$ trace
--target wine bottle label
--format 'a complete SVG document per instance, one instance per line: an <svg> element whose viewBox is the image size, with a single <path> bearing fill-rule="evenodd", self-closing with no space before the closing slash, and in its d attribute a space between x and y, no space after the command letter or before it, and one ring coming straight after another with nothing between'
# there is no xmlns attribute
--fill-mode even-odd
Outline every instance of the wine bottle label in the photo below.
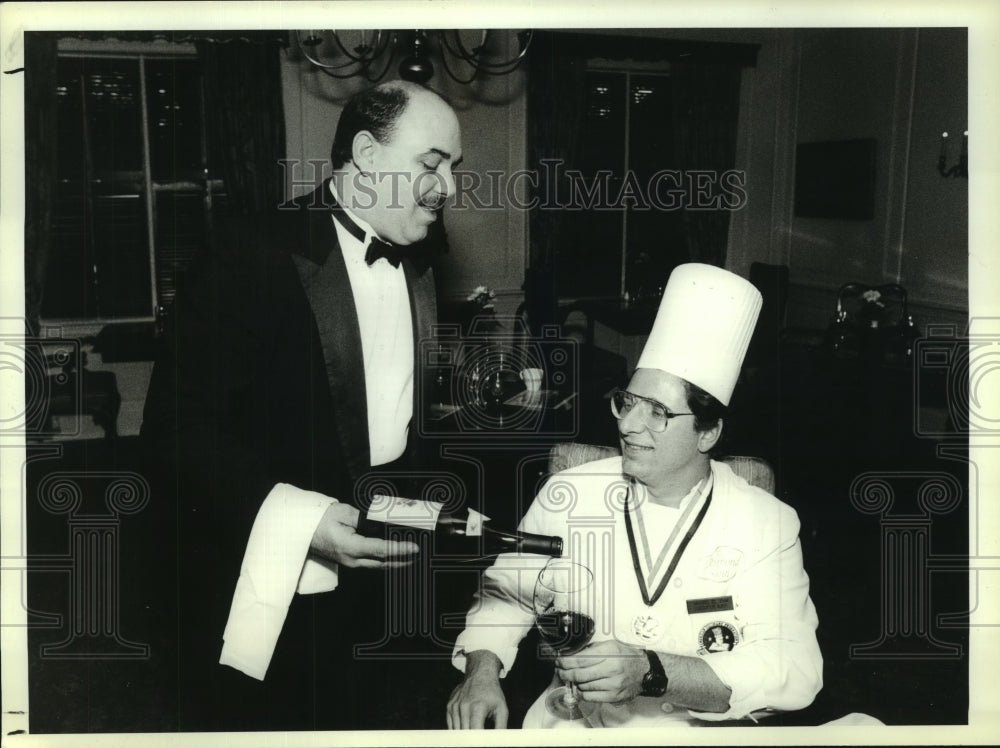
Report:
<svg viewBox="0 0 1000 748"><path fill-rule="evenodd" d="M418 529L432 531L436 526L443 504L439 502L432 502L392 496L375 495L372 504L367 513L367 519L393 525L411 527Z"/></svg>
<svg viewBox="0 0 1000 748"><path fill-rule="evenodd" d="M477 537L483 535L483 525L490 519L476 510L468 509L468 518L466 528L466 536L473 537Z"/></svg>

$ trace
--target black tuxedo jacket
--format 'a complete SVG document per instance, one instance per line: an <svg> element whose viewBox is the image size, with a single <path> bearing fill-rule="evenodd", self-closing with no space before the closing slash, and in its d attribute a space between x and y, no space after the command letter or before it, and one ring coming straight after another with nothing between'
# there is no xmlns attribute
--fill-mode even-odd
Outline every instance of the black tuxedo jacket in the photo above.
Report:
<svg viewBox="0 0 1000 748"><path fill-rule="evenodd" d="M247 540L261 502L276 483L284 482L352 502L355 481L370 468L364 371L359 326L350 283L331 216L329 187L325 184L287 209L227 226L216 232L213 250L197 258L187 272L168 319L148 391L142 432L155 484L155 500L173 502L177 509L178 632L182 714L186 687L217 675L223 632ZM419 339L430 336L437 310L427 241L402 262L411 300L416 366L420 367ZM317 638L315 627L325 625L313 610L305 615L308 633L283 630L282 639ZM292 668L312 666L307 658L320 656L300 641L293 641ZM281 658L286 648L281 641L267 676L284 694ZM415 415L422 399L420 387L431 379L414 371ZM417 453L412 427L409 455ZM322 274L323 293L315 287Z"/></svg>

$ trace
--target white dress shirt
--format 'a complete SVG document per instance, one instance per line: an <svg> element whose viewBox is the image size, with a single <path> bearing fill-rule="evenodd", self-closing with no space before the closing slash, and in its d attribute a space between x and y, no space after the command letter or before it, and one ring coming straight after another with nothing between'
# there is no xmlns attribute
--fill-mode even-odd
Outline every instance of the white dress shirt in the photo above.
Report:
<svg viewBox="0 0 1000 748"><path fill-rule="evenodd" d="M263 681L294 593L309 594L334 590L338 582L338 564L308 556L311 539L325 511L336 499L280 483L269 492L258 513L250 535L225 632L220 662ZM403 266L393 267L386 259L379 259L370 266L365 263L366 248L375 234L369 225L345 208L345 212L366 234L362 243L332 215L352 289L360 329L365 376L369 440L372 465L381 465L399 458L405 450L413 402L414 345L409 297ZM331 179L330 190L338 198Z"/></svg>
<svg viewBox="0 0 1000 748"><path fill-rule="evenodd" d="M366 233L365 242L359 242L339 221L334 220L354 296L361 335L365 372L371 465L381 465L399 458L405 450L413 402L414 344L408 291L403 266L393 267L386 259L379 259L369 267L364 261L367 245L375 235L369 225L344 208L345 213Z"/></svg>

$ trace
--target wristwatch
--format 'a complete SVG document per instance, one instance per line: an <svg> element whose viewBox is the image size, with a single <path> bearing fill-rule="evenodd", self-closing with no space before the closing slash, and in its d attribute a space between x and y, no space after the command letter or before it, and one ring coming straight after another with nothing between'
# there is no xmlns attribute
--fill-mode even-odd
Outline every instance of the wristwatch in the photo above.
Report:
<svg viewBox="0 0 1000 748"><path fill-rule="evenodd" d="M643 677L641 696L659 697L664 695L668 686L668 678L659 657L653 652L645 649L644 651L649 661L650 669Z"/></svg>

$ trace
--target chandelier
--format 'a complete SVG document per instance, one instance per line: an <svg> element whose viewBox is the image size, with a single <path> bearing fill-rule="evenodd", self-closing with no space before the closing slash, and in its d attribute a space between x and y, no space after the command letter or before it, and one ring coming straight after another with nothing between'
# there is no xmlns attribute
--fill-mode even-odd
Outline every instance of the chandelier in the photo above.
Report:
<svg viewBox="0 0 1000 748"><path fill-rule="evenodd" d="M439 60L443 69L451 79L461 84L467 84L486 76L506 75L517 69L527 54L532 36L531 30L517 32L518 50L513 53L507 51L504 37L489 30L475 32L456 30L391 31L385 30L363 31L312 30L296 32L301 52L313 66L330 77L344 79L361 76L371 82L379 81L385 76L396 58L402 56L398 71L400 79L424 84L436 73L432 58ZM474 34L475 44L469 45L469 37Z"/></svg>

